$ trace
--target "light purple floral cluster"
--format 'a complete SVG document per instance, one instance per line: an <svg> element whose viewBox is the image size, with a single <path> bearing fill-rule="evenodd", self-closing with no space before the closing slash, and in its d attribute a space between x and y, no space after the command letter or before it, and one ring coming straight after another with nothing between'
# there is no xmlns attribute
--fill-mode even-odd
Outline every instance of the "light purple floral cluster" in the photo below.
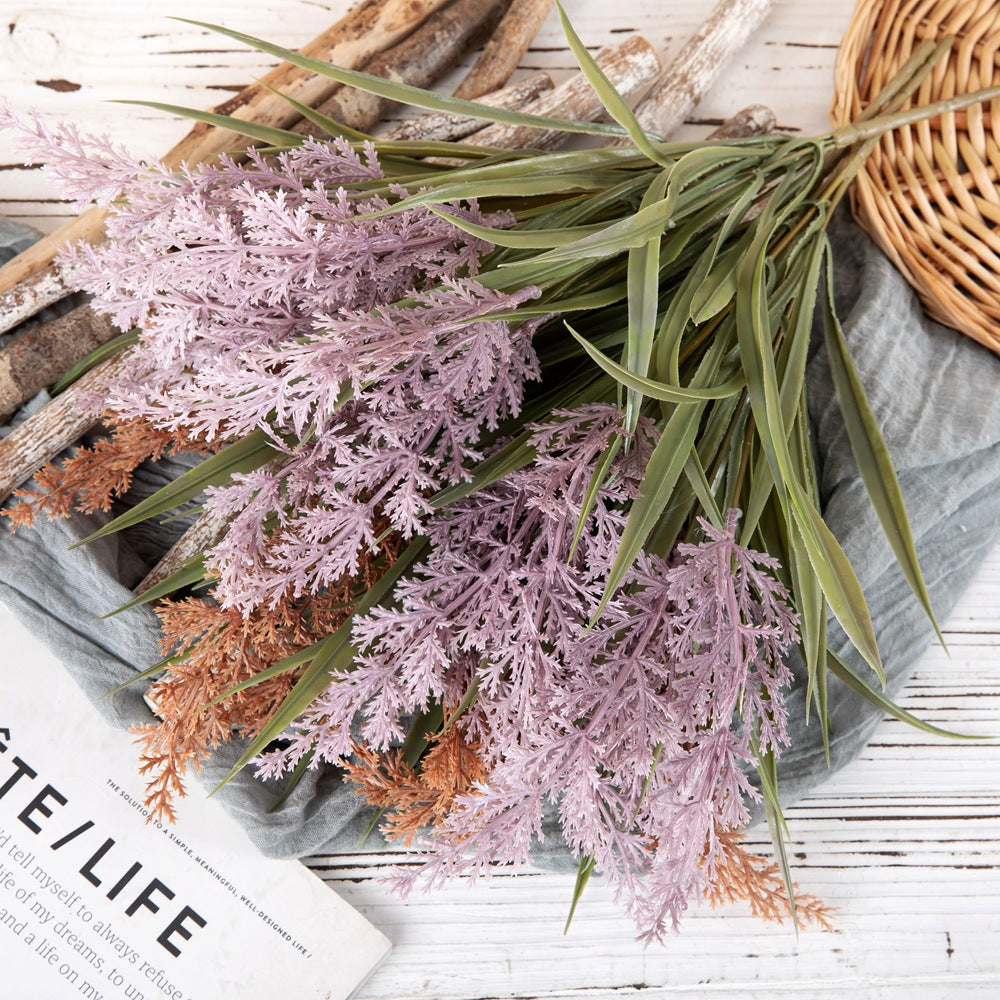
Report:
<svg viewBox="0 0 1000 1000"><path fill-rule="evenodd" d="M540 377L531 338L537 323L485 319L535 296L532 287L512 294L490 291L474 279L482 258L492 247L422 207L383 214L390 201L362 190L383 176L372 146L358 154L343 140L328 144L310 141L272 158L250 151L242 163L227 159L170 172L160 164L142 165L104 140L81 139L70 125L53 132L38 118L21 146L43 160L72 196L110 205L106 242L73 250L78 282L120 329L143 328L127 377L116 380L98 407L203 441L234 440L261 429L287 458L280 468L235 475L230 484L210 492L206 508L230 523L226 537L210 554L209 567L220 579L215 592L221 603L244 611L318 588L356 570L361 553L376 541L376 520L411 537L428 509L427 496L468 475L468 465L481 457L479 436L520 411L525 382ZM479 224L509 225L509 216L484 217L472 203L452 210ZM0 124L19 124L8 109ZM384 183L398 198L406 190Z"/></svg>
<svg viewBox="0 0 1000 1000"><path fill-rule="evenodd" d="M665 559L643 552L603 609L601 596L659 430L643 418L583 514L594 470L622 429L622 415L612 404L593 403L553 411L530 428L533 461L440 510L428 498L469 478L471 466L486 454L483 435L521 412L526 383L543 376L531 342L537 323L489 318L537 296L537 289L499 294L475 279L490 248L423 207L385 212L402 191L385 182L373 149L310 141L282 154L171 171L137 163L113 148L35 123L29 142L79 198L113 203L106 244L75 250L83 285L118 326L143 328L129 372L102 402L116 413L205 440L232 440L263 430L284 458L279 465L241 474L210 492L206 506L229 522L225 537L209 554L219 602L245 612L322 588L351 573L384 528L428 539L427 557L396 585L391 602L353 620L356 661L298 719L281 747L258 760L263 777L286 773L305 756L336 763L351 754L357 732L376 751L404 740L408 718L432 705L457 706L474 687L478 695L457 723L479 747L489 778L462 797L425 843L433 852L420 871L432 884L453 873L483 873L494 861L527 862L547 812L555 811L567 843L615 884L647 937L659 937L711 883L719 835L747 823L748 801L760 797L746 775L759 752L777 751L786 741L783 653L796 638L797 623L772 559L736 544L737 510ZM494 227L512 223L467 204L449 211Z"/></svg>

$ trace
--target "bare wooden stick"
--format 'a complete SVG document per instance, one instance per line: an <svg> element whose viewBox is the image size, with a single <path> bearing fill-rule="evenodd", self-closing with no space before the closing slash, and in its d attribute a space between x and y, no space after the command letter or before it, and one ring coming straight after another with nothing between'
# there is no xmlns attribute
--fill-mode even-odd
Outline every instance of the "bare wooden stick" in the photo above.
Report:
<svg viewBox="0 0 1000 1000"><path fill-rule="evenodd" d="M125 352L90 371L37 413L20 424L6 437L0 440L0 503L6 500L12 492L32 477L38 469L76 441L96 423L92 411L80 403L84 398L105 391L109 382L123 373L131 352Z"/></svg>
<svg viewBox="0 0 1000 1000"><path fill-rule="evenodd" d="M632 36L618 46L603 48L594 58L610 81L628 102L635 103L645 95L660 71L660 61L652 45L640 36ZM540 115L585 121L595 120L605 111L597 95L581 72L556 87L551 93L544 95L525 107L524 111ZM553 145L565 136L564 132L496 123L474 133L470 141L481 145L505 148L543 148Z"/></svg>
<svg viewBox="0 0 1000 1000"><path fill-rule="evenodd" d="M365 0L334 25L300 50L303 54L348 67L359 66L375 54L393 45L411 32L431 13L444 5L448 0ZM285 62L264 76L262 82L248 87L215 109L219 113L266 125L286 127L298 117L293 107L280 96L267 89L263 83L312 106L320 102L337 86L332 80L309 73ZM45 237L0 268L0 295L49 267L59 252L69 243L80 241L95 243L103 239L105 210L93 208ZM200 123L162 158L171 167L204 160L226 149L243 148L248 140L231 131Z"/></svg>
<svg viewBox="0 0 1000 1000"><path fill-rule="evenodd" d="M742 109L723 123L709 134L708 139L724 139L746 137L767 134L775 128L776 118L774 111L767 106L760 104L752 104Z"/></svg>
<svg viewBox="0 0 1000 1000"><path fill-rule="evenodd" d="M512 4L478 58L455 92L455 96L464 99L474 99L503 87L515 69L551 10L553 0L513 0Z"/></svg>
<svg viewBox="0 0 1000 1000"><path fill-rule="evenodd" d="M482 128L482 119L442 113L433 113L401 121L377 135L378 139L395 140L451 141L460 140ZM544 72L538 72L501 90L476 98L479 102L495 108L518 109L553 89L554 85L551 76Z"/></svg>
<svg viewBox="0 0 1000 1000"><path fill-rule="evenodd" d="M496 26L511 0L454 0L449 5L433 14L415 31L404 40L365 63L362 69L367 73L393 81L419 87L427 87L454 66L467 50L480 43ZM396 103L388 99L350 87L339 87L317 110L338 122L366 132L370 131ZM316 128L308 119L304 119L292 129L301 134L309 134Z"/></svg>
<svg viewBox="0 0 1000 1000"><path fill-rule="evenodd" d="M70 265L59 262L53 262L43 269L20 282L0 295L0 333L7 332L52 304L59 301L71 293L72 273L73 269Z"/></svg>
<svg viewBox="0 0 1000 1000"><path fill-rule="evenodd" d="M667 67L636 111L639 122L647 132L663 137L671 135L710 88L722 69L762 23L771 9L772 0L721 0L693 37L688 41L680 53ZM625 144L628 140L618 140L613 144Z"/></svg>
<svg viewBox="0 0 1000 1000"><path fill-rule="evenodd" d="M150 572L135 588L135 593L140 596L167 578L173 573L183 567L186 563L217 543L222 537L227 522L225 518L209 513L202 513L192 524Z"/></svg>
<svg viewBox="0 0 1000 1000"><path fill-rule="evenodd" d="M97 314L87 305L81 305L51 322L34 324L19 334L0 354L0 420L5 420L21 405L42 389L59 379L81 356L85 356L120 333L107 318Z"/></svg>

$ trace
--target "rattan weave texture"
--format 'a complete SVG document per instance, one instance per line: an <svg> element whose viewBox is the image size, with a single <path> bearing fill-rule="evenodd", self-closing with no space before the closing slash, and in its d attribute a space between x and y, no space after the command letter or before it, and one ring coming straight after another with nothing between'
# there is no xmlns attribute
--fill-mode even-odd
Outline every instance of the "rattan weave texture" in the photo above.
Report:
<svg viewBox="0 0 1000 1000"><path fill-rule="evenodd" d="M898 129L883 138L870 155L854 186L852 196L856 218L913 285L930 315L1000 352L1000 99ZM914 97L914 103L926 103L1000 83L1000 0L859 0L838 55L835 80L836 94L831 114L835 126L853 121L924 40L956 36L948 58L935 66Z"/></svg>

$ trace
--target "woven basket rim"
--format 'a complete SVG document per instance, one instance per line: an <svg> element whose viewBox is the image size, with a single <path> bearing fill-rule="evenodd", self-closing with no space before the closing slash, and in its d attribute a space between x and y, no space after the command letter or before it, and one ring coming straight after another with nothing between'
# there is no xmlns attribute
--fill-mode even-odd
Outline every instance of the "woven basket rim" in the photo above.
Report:
<svg viewBox="0 0 1000 1000"><path fill-rule="evenodd" d="M895 130L878 142L851 188L853 214L914 288L931 317L956 329L1000 354L1000 105L998 100ZM936 65L918 91L919 104L1000 83L1000 4L994 0L858 0L836 58L831 121L835 127L855 121L875 94L924 39L956 35L948 58Z"/></svg>

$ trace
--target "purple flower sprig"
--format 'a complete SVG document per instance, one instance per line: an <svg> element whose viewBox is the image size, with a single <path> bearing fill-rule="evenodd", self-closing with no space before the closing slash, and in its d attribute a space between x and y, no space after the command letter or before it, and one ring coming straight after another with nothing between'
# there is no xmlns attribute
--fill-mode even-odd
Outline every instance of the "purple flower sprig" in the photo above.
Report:
<svg viewBox="0 0 1000 1000"><path fill-rule="evenodd" d="M636 496L645 460L655 442L655 428L641 421L627 456L617 459L588 516L580 543L570 557L573 526L580 514L593 465L621 426L615 407L596 405L554 414L551 421L532 428L536 462L425 520L429 558L396 587L396 606L379 608L353 622L358 655L353 670L337 678L286 734L291 743L259 761L262 776L278 776L312 750L320 760L338 761L350 754L356 725L372 748L386 750L405 737L404 719L434 703L457 705L474 682L477 700L459 722L488 766L488 778L456 803L448 817L425 837L428 861L393 880L406 893L422 878L430 887L455 874L484 875L495 862L528 863L547 814L555 812L567 843L613 882L646 938L659 938L711 883L719 832L738 829L749 820L747 803L760 797L746 775L755 758L750 739L756 733L761 751L779 751L788 739L782 692L791 678L780 657L797 638L796 618L770 558L736 544L737 511L730 511L720 529L701 521L702 542L679 547L672 563L644 554L593 627L587 628L617 549L626 504Z"/></svg>

